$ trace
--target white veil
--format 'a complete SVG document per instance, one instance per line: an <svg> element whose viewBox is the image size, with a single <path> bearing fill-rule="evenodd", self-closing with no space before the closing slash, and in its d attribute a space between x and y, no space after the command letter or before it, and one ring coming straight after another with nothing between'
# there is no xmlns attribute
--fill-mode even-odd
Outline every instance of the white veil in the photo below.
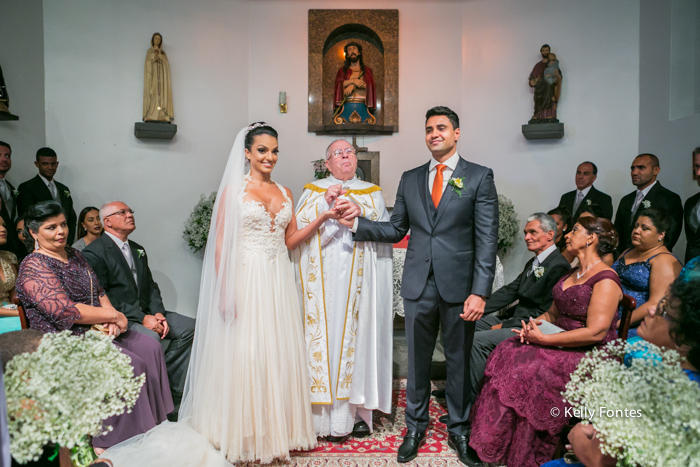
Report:
<svg viewBox="0 0 700 467"><path fill-rule="evenodd" d="M264 124L255 124L241 130L237 135L224 172L213 209L207 244L205 249L193 347L177 424L165 422L143 435L135 437L107 450L102 457L112 460L115 466L188 466L192 465L221 466L231 465L224 458L232 434L228 433L231 395L237 391L236 382L232 380L232 356L235 319L234 283L236 270L238 222L237 201L243 186L245 174L245 137L249 131Z"/></svg>

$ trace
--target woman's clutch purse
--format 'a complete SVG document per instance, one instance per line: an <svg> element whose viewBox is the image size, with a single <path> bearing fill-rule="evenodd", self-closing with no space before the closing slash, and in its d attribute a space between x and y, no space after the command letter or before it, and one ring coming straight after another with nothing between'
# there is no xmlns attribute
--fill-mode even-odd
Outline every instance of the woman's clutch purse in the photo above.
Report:
<svg viewBox="0 0 700 467"><path fill-rule="evenodd" d="M543 320L542 319L542 324L539 324L538 326L540 330L543 334L554 334L564 332L565 330L547 321Z"/></svg>
<svg viewBox="0 0 700 467"><path fill-rule="evenodd" d="M109 331L107 327L100 324L94 324L91 326L91 330L94 330L102 333L107 335L108 333L109 335Z"/></svg>

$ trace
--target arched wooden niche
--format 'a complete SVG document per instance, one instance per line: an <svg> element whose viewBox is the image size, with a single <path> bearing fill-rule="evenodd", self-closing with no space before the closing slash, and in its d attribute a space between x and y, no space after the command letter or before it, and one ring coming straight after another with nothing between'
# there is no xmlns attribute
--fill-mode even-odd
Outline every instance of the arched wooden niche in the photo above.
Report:
<svg viewBox="0 0 700 467"><path fill-rule="evenodd" d="M398 10L309 10L309 113L308 130L320 134L336 134L340 135L355 134L390 134L398 131ZM361 44L364 64L371 69L375 84L377 107L373 114L376 119L375 124L359 123L337 124L333 122L334 108L334 92L336 75L344 63L344 46L350 42Z"/></svg>

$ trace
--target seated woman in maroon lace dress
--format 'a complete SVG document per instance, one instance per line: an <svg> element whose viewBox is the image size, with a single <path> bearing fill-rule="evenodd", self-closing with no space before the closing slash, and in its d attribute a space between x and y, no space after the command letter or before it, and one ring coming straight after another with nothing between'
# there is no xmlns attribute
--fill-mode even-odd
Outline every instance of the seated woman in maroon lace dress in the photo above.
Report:
<svg viewBox="0 0 700 467"><path fill-rule="evenodd" d="M60 205L52 200L32 205L26 213L25 222L26 228L37 243L38 248L24 259L20 266L16 284L16 291L25 309L31 328L47 333L68 330L77 335L83 334L94 324L100 324L106 327L110 335L116 336L113 342L130 357L135 375L146 374L146 380L139 397L131 412L106 419L105 424L114 428L110 433L93 439L93 445L98 453L108 447L149 430L164 420L173 407L163 352L160 343L147 336L128 330L126 316L114 309L92 270L85 259L77 250L66 246L68 228L65 216Z"/></svg>
<svg viewBox="0 0 700 467"><path fill-rule="evenodd" d="M566 237L569 249L575 252L580 262L579 268L564 276L553 288L553 303L550 309L535 320L523 324L522 330L513 330L519 335L501 343L490 356L487 364L483 386L472 410L472 427L470 441L470 457L479 457L482 461L516 467L538 466L552 459L558 440L558 434L568 422L561 394L583 355L594 346L604 344L616 338L616 312L622 293L617 274L602 261L601 257L614 250L618 242L618 237L611 223L604 218L580 218ZM553 334L543 334L537 325L546 320L565 331Z"/></svg>

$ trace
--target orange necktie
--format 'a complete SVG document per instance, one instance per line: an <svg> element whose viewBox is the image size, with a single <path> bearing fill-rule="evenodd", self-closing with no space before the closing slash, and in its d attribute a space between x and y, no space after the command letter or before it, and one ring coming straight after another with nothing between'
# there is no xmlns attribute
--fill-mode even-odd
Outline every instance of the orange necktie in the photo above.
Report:
<svg viewBox="0 0 700 467"><path fill-rule="evenodd" d="M435 207L437 208L440 202L443 190L443 171L447 166L443 164L438 164L436 167L437 172L436 173L433 185L432 190L431 196Z"/></svg>

